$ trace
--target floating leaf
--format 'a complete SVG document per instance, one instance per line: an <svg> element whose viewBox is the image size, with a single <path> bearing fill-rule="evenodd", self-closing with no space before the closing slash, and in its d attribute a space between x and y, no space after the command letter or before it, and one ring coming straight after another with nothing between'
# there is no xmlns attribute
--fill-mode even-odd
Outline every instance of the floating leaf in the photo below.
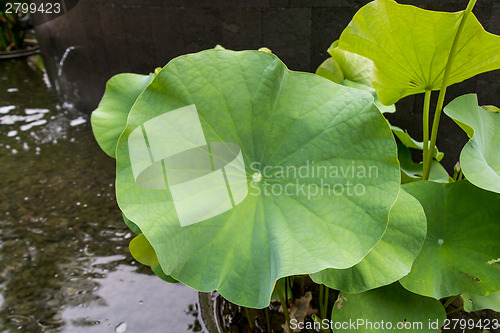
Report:
<svg viewBox="0 0 500 333"><path fill-rule="evenodd" d="M490 309L496 311L500 311L500 292L496 292L487 296L479 296L471 294L465 293L461 295L463 300L464 310L468 312L478 311L485 309Z"/></svg>
<svg viewBox="0 0 500 333"><path fill-rule="evenodd" d="M426 217L421 205L417 200L401 189L399 196L390 213L388 228L380 241L361 262L350 268L341 270L337 269L327 269L310 275L314 282L325 285L331 288L353 293L359 293L393 283L409 273L413 262L420 251L426 235Z"/></svg>
<svg viewBox="0 0 500 333"><path fill-rule="evenodd" d="M371 59L375 65L373 84L382 103L387 105L393 104L403 97L423 92L427 89L437 90L441 88L445 69L453 42L463 15L463 11L451 13L426 10L407 5L401 5L391 0L376 0L366 5L359 10L341 36L339 42L339 47ZM500 37L486 32L472 13L467 21L457 46L457 51L449 77L449 85L460 82L481 73L500 68Z"/></svg>
<svg viewBox="0 0 500 333"><path fill-rule="evenodd" d="M468 94L457 98L445 107L444 112L462 127L469 136L470 140L464 147L460 155L460 164L464 175L470 182L479 187L494 192L500 193L500 113L496 112L492 112L478 106L477 94Z"/></svg>
<svg viewBox="0 0 500 333"><path fill-rule="evenodd" d="M405 147L421 150L423 150L423 142L420 142L410 137L410 136L407 132L400 128L396 126L391 126L391 128L393 132L396 136L401 142ZM440 152L437 147L434 147L434 151L433 156L437 161L441 161L444 156L444 153Z"/></svg>
<svg viewBox="0 0 500 333"><path fill-rule="evenodd" d="M127 127L121 136L117 150L117 200L124 213L139 226L156 251L163 271L177 280L200 291L218 290L227 299L238 304L257 308L268 306L275 281L281 277L316 272L328 267L347 268L360 261L381 238L387 225L389 212L399 192L399 170L394 139L386 121L373 104L373 97L368 93L339 85L313 74L289 71L275 55L257 51L209 50L173 59L155 78L137 100L129 115Z"/></svg>
<svg viewBox="0 0 500 333"><path fill-rule="evenodd" d="M423 163L415 163L412 158L410 150L407 147L400 143L398 143L398 157L400 162L401 172L401 180L402 184L404 184L420 180L423 178ZM429 180L440 183L445 183L449 182L449 175L442 165L438 161L432 160L432 166L429 177Z"/></svg>
<svg viewBox="0 0 500 333"><path fill-rule="evenodd" d="M427 216L428 226L427 238L421 251L414 263L411 272L399 281L405 288L415 293L440 299L444 297L466 293L485 296L500 290L500 265L490 264L489 260L500 257L500 229L498 225L498 218L500 214L500 198L498 194L482 190L465 181L443 184L425 181L403 185L404 189L419 200L423 207Z"/></svg>
<svg viewBox="0 0 500 333"><path fill-rule="evenodd" d="M155 251L147 239L144 234L141 233L131 240L129 247L131 255L139 262L144 265L150 266L154 266L159 265L158 259L156 255Z"/></svg>
<svg viewBox="0 0 500 333"><path fill-rule="evenodd" d="M334 332L348 332L379 333L399 331L418 332L441 332L439 327L443 325L446 318L446 311L438 300L414 294L404 289L397 282L391 285L357 294L352 294L341 292L337 301L333 306L332 315L332 320L334 324Z"/></svg>
<svg viewBox="0 0 500 333"><path fill-rule="evenodd" d="M125 128L129 112L131 108L140 94L153 79L154 74L146 75L124 73L113 76L106 84L105 92L98 107L92 114L91 119L92 129L96 140L103 151L110 156L114 158L119 136Z"/></svg>

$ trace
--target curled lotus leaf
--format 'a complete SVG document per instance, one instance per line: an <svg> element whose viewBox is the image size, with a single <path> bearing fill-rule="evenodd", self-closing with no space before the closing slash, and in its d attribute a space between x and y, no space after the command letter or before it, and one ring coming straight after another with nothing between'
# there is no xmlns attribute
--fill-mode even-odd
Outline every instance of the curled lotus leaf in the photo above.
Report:
<svg viewBox="0 0 500 333"><path fill-rule="evenodd" d="M151 266L155 266L159 265L159 263L155 252L153 248L147 239L143 234L139 234L131 240L129 246L130 252L134 258L139 262L144 265Z"/></svg>
<svg viewBox="0 0 500 333"><path fill-rule="evenodd" d="M332 57L327 59L320 65L316 71L316 74L324 77L334 82L350 87L367 91L371 93L374 98L374 102L377 108L383 113L394 113L396 110L395 105L383 105L378 98L377 94L372 85L373 67L373 63L371 60L356 54L337 48L338 40L332 44L328 51L331 56Z"/></svg>
<svg viewBox="0 0 500 333"><path fill-rule="evenodd" d="M146 75L127 73L123 73L114 76L107 82L105 92L97 108L91 115L91 123L93 132L97 142L103 151L110 156L115 158L115 152L119 137L125 128L130 110L139 95L153 79L154 74Z"/></svg>
<svg viewBox="0 0 500 333"><path fill-rule="evenodd" d="M464 175L470 182L479 187L493 192L500 193L500 113L496 111L494 107L481 108L478 104L477 95L473 94L467 94L457 98L445 107L444 112L456 122L468 135L470 139L468 143L464 146L460 155L460 165Z"/></svg>

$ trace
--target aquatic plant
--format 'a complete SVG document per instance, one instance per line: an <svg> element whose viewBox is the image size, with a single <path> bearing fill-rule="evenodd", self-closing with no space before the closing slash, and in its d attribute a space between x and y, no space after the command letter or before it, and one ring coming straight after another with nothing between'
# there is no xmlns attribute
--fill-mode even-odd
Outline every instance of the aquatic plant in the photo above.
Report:
<svg viewBox="0 0 500 333"><path fill-rule="evenodd" d="M22 48L27 29L25 19L27 12L12 10L13 1L0 0L0 51L7 51L16 50ZM16 1L20 3L28 5L25 1Z"/></svg>
<svg viewBox="0 0 500 333"><path fill-rule="evenodd" d="M500 37L485 32L472 12L475 2L471 0L466 10L454 13L435 12L386 0L376 0L361 8L329 52L332 56L313 74L290 71L273 53L258 51L230 51L220 47L178 57L151 75L120 74L110 79L101 103L91 116L95 137L104 151L116 159L116 187L118 204L130 229L139 234L129 245L132 255L168 282L179 281L200 291L218 290L223 297L239 305L255 308L268 307L274 289L283 304L287 304L288 285L281 283L291 276L308 275L320 285L320 315L312 317L322 330L331 329L334 322L344 322L370 312L366 319L393 323L423 322L419 331L435 332L446 323L446 308L462 294L466 311L499 307L500 207L500 169L498 143L500 114L496 107L479 107L475 94L458 97L443 110L471 137L460 157L461 168L451 178L439 162L444 154L435 147L447 87L483 72L500 69ZM389 125L383 113L396 111L394 104L405 96L424 92L423 123L423 143L412 139L404 130ZM435 90L440 90L432 128L429 123L431 94ZM408 149L422 150L422 163L414 163ZM335 327L335 331L373 331L368 327ZM296 330L284 305L287 329ZM335 304L330 304L330 288L336 291Z"/></svg>

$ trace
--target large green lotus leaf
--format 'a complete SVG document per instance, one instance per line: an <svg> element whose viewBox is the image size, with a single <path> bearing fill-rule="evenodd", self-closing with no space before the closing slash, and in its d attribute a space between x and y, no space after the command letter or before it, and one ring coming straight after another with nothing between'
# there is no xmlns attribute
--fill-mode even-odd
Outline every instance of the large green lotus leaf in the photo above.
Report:
<svg viewBox="0 0 500 333"><path fill-rule="evenodd" d="M463 301L464 309L465 311L470 312L477 311L485 309L490 309L499 312L500 310L500 292L496 292L487 296L479 296L471 294L465 293L461 295Z"/></svg>
<svg viewBox="0 0 500 333"><path fill-rule="evenodd" d="M441 332L439 327L443 325L446 318L446 311L438 300L414 294L404 289L397 282L390 285L358 294L353 294L341 292L332 310L332 321L336 324L334 332L348 332L379 333L400 331L415 332Z"/></svg>
<svg viewBox="0 0 500 333"><path fill-rule="evenodd" d="M391 126L391 128L393 132L396 136L401 142L405 147L421 150L423 150L423 142L418 141L412 138L411 137L407 132L400 128L396 126ZM441 161L444 156L444 153L440 152L437 147L434 147L433 156L437 161Z"/></svg>
<svg viewBox="0 0 500 333"><path fill-rule="evenodd" d="M314 282L325 285L331 288L352 293L359 293L393 283L409 273L413 262L421 249L426 235L426 217L422 207L418 201L402 189L397 200L390 213L388 227L383 237L379 242L361 262L348 269L327 269L310 276Z"/></svg>
<svg viewBox="0 0 500 333"><path fill-rule="evenodd" d="M389 212L399 193L399 173L395 143L388 124L374 105L370 93L341 86L316 75L291 71L273 54L255 51L208 50L174 59L159 73L134 104L117 148L117 200L125 215L135 222L153 245L164 273L200 291L218 290L227 299L238 304L253 307L268 306L275 281L280 277L317 272L325 268L347 268L359 262L381 238L387 226Z"/></svg>
<svg viewBox="0 0 500 333"><path fill-rule="evenodd" d="M423 162L417 163L413 161L410 150L404 145L402 143L398 143L398 156L400 164L401 170L401 183L404 184L417 181L422 180L423 176ZM429 180L440 183L445 183L449 182L450 177L448 173L441 164L437 161L433 159L431 169L429 177Z"/></svg>
<svg viewBox="0 0 500 333"><path fill-rule="evenodd" d="M470 182L479 187L494 192L500 193L500 113L486 110L478 105L477 95L473 94L468 94L457 98L445 107L444 112L459 124L466 132L469 136L470 140L464 147L460 155L460 164L464 175Z"/></svg>
<svg viewBox="0 0 500 333"><path fill-rule="evenodd" d="M127 73L123 73L114 76L107 82L105 92L96 110L92 113L91 118L92 129L97 142L103 151L110 156L115 158L115 152L119 137L125 128L128 116L131 108L140 94L153 79L154 74L147 75L143 75Z"/></svg>
<svg viewBox="0 0 500 333"><path fill-rule="evenodd" d="M376 0L364 6L358 11L340 37L339 47L371 59L375 65L373 85L382 103L387 105L392 104L406 96L423 92L429 88L436 90L441 89L444 72L453 42L463 15L463 11L453 13L430 11L407 5L401 5L391 0ZM472 13L467 21L457 46L457 51L449 77L449 85L457 83L481 73L500 68L500 37L486 32Z"/></svg>
<svg viewBox="0 0 500 333"><path fill-rule="evenodd" d="M500 291L500 265L491 260L500 257L500 228L498 223L500 214L500 195L480 189L466 181L443 184L426 181L421 181L403 185L404 189L419 200L423 207L427 216L428 226L427 238L421 251L414 263L411 272L399 281L405 288L415 293L440 299L444 297L466 293L484 296Z"/></svg>

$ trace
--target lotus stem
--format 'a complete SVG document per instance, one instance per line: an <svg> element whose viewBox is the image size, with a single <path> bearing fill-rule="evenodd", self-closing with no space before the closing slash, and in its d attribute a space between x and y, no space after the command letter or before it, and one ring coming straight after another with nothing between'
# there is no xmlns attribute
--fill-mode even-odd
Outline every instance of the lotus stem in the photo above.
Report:
<svg viewBox="0 0 500 333"><path fill-rule="evenodd" d="M278 294L282 307L285 317L286 323L290 330L291 330L290 317L288 310L287 301L284 296L283 289L283 288L287 286L283 284L283 279L281 279L277 281L277 285L276 287L278 291Z"/></svg>
<svg viewBox="0 0 500 333"><path fill-rule="evenodd" d="M269 307L266 307L265 310L265 314L267 329L268 333L271 333L270 317L269 314Z"/></svg>
<svg viewBox="0 0 500 333"><path fill-rule="evenodd" d="M321 318L325 318L325 314L326 312L324 309L324 286L325 285L321 284L319 286L319 306L320 314Z"/></svg>
<svg viewBox="0 0 500 333"><path fill-rule="evenodd" d="M324 310L324 314L323 318L327 318L328 310L329 291L329 288L326 286L325 285L324 300L324 304L323 308Z"/></svg>
<svg viewBox="0 0 500 333"><path fill-rule="evenodd" d="M245 314L247 318L247 320L249 324L250 329L253 331L255 327L254 323L251 319L250 316L250 314L247 307L243 308L245 309Z"/></svg>
<svg viewBox="0 0 500 333"><path fill-rule="evenodd" d="M434 116L429 151L433 152L436 142L441 113L443 108L444 100L452 67L454 59L456 55L458 44L468 18L470 15L477 1L478 0L469 0L468 6L464 12L452 46L444 74L442 83ZM432 158L428 158L424 163L423 174L423 179L427 180L429 177L431 166Z"/></svg>
<svg viewBox="0 0 500 333"><path fill-rule="evenodd" d="M433 150L429 155L429 118L430 102L432 93L432 89L428 88L425 92L423 112L423 165L426 165L426 162L430 155L431 160L433 157Z"/></svg>

